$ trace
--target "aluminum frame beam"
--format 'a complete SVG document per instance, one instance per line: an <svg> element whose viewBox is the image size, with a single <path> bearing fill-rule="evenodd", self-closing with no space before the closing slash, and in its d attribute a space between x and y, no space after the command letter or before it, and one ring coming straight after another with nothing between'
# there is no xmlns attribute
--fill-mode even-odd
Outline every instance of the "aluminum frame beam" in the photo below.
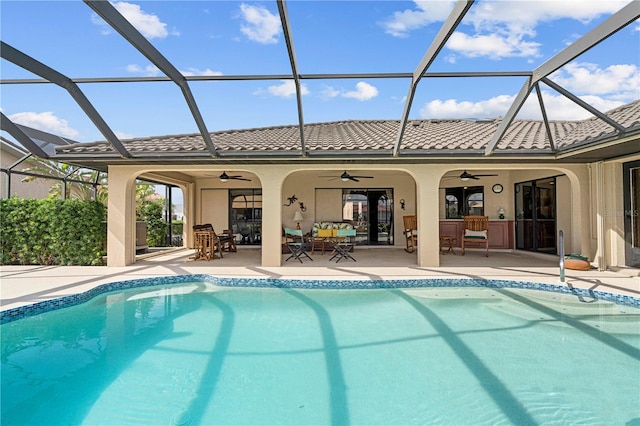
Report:
<svg viewBox="0 0 640 426"><path fill-rule="evenodd" d="M398 156L408 118L417 86L419 82L444 46L470 8L473 4L475 0L458 0L450 14L431 44L414 72L412 78L409 88L393 150L391 156Z"/></svg>
<svg viewBox="0 0 640 426"><path fill-rule="evenodd" d="M543 118L543 122L547 136L552 152L556 152L555 142L554 139L553 134L550 127L549 122L541 92L538 83L535 83L534 86Z"/></svg>
<svg viewBox="0 0 640 426"><path fill-rule="evenodd" d="M303 156L307 156L307 151L305 142L303 110L302 105L302 99L300 78L292 35L286 4L284 0L277 0L277 2L281 23L286 44L294 81L296 92L296 97L298 118L301 148Z"/></svg>
<svg viewBox="0 0 640 426"><path fill-rule="evenodd" d="M339 74L298 74L299 80L330 79L383 79L387 78L394 79L408 79L413 77L413 73L343 73ZM425 72L421 78L452 78L475 77L528 77L532 75L532 71L485 71L481 72ZM185 76L186 81L252 81L275 80L289 80L295 78L289 74L281 75L226 75L204 76ZM168 77L105 77L71 78L73 83L114 83L131 82L135 83L142 82L168 82L173 81ZM46 84L52 82L42 79L0 79L0 84Z"/></svg>
<svg viewBox="0 0 640 426"><path fill-rule="evenodd" d="M128 20L121 15L109 1L84 0L85 3L143 55L148 59L175 83L179 86L204 141L211 155L215 157L218 155L210 134L208 130L191 91L187 80L172 63L161 54Z"/></svg>
<svg viewBox="0 0 640 426"><path fill-rule="evenodd" d="M623 134L627 131L624 127L601 112L589 104L573 94L547 78L543 78L542 81L543 82L575 103L588 111L594 115L607 123L616 129L619 133Z"/></svg>
<svg viewBox="0 0 640 426"><path fill-rule="evenodd" d="M534 84L543 79L558 69L634 21L640 18L640 1L634 0L577 40L534 70L531 77L525 84L517 96L485 150L485 155L491 155L525 101ZM620 130L618 125L611 125ZM602 118L602 114L597 115Z"/></svg>
<svg viewBox="0 0 640 426"><path fill-rule="evenodd" d="M28 151L37 156L41 158L48 159L50 158L48 154L28 136L14 123L2 112L0 110L0 128L8 133L25 147Z"/></svg>
<svg viewBox="0 0 640 426"><path fill-rule="evenodd" d="M131 158L131 155L122 144L118 138L81 90L73 81L61 73L53 69L31 57L16 49L4 42L0 40L0 56L16 65L29 71L65 89L104 136L124 158Z"/></svg>

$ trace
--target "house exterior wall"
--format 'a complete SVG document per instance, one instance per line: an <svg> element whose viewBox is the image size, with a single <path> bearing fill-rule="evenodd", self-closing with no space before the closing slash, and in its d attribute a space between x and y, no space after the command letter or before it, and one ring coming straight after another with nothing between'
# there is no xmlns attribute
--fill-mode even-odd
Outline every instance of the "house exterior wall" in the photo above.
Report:
<svg viewBox="0 0 640 426"><path fill-rule="evenodd" d="M307 208L301 225L305 231L309 231L314 221L325 219L315 217L316 204L316 188L394 188L396 245L404 245L404 241L397 231L402 229L402 214L418 214L418 233L426 237L418 239L418 249L415 254L417 265L426 266L439 266L439 222L443 212L442 177L447 171L468 169L479 170L478 165L466 164L415 164L349 165L349 173L375 176L377 171L385 177L378 182L374 179L356 182L329 181L318 176L342 172L344 168L323 164L267 164L233 167L234 173L252 174L252 182L239 181L221 182L216 176L224 170L216 166L156 164L142 167L113 165L109 167L109 207L108 266L123 266L135 262L135 247L132 235L135 223L134 198L135 179L142 174L152 174L156 180L165 172L183 172L184 180L173 178L170 183L183 187L185 199L185 239L187 247L193 247L192 233L188 231L193 225L204 221L214 223L224 229L228 223L224 192L216 191L232 188L261 188L263 196L262 239L262 266L281 266L281 230L283 226L295 226L292 215L302 201ZM588 165L555 163L551 164L492 164L485 169L500 175L485 180L486 214L495 220L498 206L506 207L506 219L514 219L513 202L513 184L521 181L557 175L567 175L559 180L560 200L558 204L559 225L565 229L566 245L573 251L593 254L589 211L590 197L590 178ZM190 171L206 172L214 176L197 179L188 175ZM505 189L502 194L494 194L490 187L495 183L501 183ZM284 206L291 195L298 197L295 206ZM399 199L405 199L405 210L400 210Z"/></svg>
<svg viewBox="0 0 640 426"><path fill-rule="evenodd" d="M8 192L9 176L5 173L0 173L0 198L5 199L15 195L21 198L28 198L41 199L48 198L50 187L58 181L53 180L43 179L36 179L30 182L25 182L21 181L27 176L16 174L12 174L10 180L11 186L10 193ZM0 159L0 164L3 169L6 169L17 162L19 159L23 158L24 154L17 152L4 144L1 144ZM23 163L16 166L14 170L21 171L29 167Z"/></svg>

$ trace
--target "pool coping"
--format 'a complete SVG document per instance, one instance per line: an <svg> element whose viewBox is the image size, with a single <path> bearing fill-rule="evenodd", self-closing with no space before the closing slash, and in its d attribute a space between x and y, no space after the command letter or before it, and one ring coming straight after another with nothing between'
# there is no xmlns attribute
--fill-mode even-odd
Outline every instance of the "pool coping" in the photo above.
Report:
<svg viewBox="0 0 640 426"><path fill-rule="evenodd" d="M435 288L467 288L471 287L486 288L514 288L545 291L565 294L611 302L619 305L640 308L640 298L624 295L579 288L523 281L476 278L434 278L371 280L320 280L277 278L228 278L205 274L187 274L181 275L134 279L102 284L84 292L9 309L0 312L0 324L6 323L87 302L98 295L120 290L195 282L206 282L222 287L301 289L335 289L346 290L369 289Z"/></svg>

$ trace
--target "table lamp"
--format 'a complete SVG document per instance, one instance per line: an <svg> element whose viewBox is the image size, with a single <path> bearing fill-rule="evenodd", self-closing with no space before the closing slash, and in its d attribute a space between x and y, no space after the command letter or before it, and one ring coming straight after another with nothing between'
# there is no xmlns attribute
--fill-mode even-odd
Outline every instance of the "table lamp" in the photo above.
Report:
<svg viewBox="0 0 640 426"><path fill-rule="evenodd" d="M293 218L293 221L297 222L297 229L301 229L300 224L299 222L303 220L303 217L300 211L296 211Z"/></svg>

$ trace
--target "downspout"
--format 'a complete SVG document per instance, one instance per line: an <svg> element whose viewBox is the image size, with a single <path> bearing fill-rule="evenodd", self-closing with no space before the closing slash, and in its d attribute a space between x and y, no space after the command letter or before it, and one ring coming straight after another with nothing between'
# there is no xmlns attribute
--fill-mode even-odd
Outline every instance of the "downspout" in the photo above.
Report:
<svg viewBox="0 0 640 426"><path fill-rule="evenodd" d="M597 251L597 262L599 271L606 271L605 256L605 222L605 206L604 197L605 193L604 182L604 163L601 161L595 164L596 176L596 204L597 208L596 217L596 229Z"/></svg>

